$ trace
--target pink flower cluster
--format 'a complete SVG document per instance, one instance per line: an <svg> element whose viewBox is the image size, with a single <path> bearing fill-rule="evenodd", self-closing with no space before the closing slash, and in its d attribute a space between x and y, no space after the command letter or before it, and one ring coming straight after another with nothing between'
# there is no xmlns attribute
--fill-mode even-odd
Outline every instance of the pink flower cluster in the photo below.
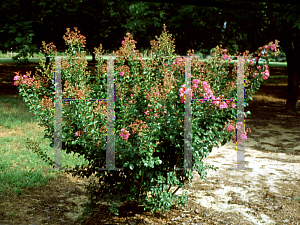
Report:
<svg viewBox="0 0 300 225"><path fill-rule="evenodd" d="M174 65L176 64L178 66L183 66L183 59L181 58L176 58L176 62L171 63ZM165 66L168 66L166 65L168 64L164 63ZM193 60L193 59L194 58L190 59Z"/></svg>
<svg viewBox="0 0 300 225"><path fill-rule="evenodd" d="M28 86L32 85L33 80L32 78L28 78L28 76L24 75L22 76L18 76L18 75L14 77L14 82L15 80L14 85L17 86L18 86L20 82L23 84L27 83Z"/></svg>
<svg viewBox="0 0 300 225"><path fill-rule="evenodd" d="M201 92L204 90L204 92L205 93L200 93L200 96L203 96L204 99L215 99L215 97L210 89L210 85L206 83L208 82L203 81L202 83L203 89L200 89L200 92ZM211 102L214 105L219 106L220 109L227 108L227 103L231 102L229 101L231 100L226 100L226 102L220 102L220 100L219 100ZM187 92L185 90L185 84L181 86L181 87L179 90L181 99L180 102L183 103L185 98L184 96ZM193 85L191 87L194 89L198 88L198 84L200 83L200 80L196 79L192 81ZM235 104L233 102L230 107L235 108ZM205 100L200 100L201 103L204 103ZM197 93L199 93L199 89L198 91L197 89ZM193 94L192 92L192 96L193 98ZM218 97L217 99L219 99Z"/></svg>
<svg viewBox="0 0 300 225"><path fill-rule="evenodd" d="M230 56L226 55L221 56L224 58L222 59L227 59L228 58L229 61L232 61L232 59L227 57L229 57ZM225 53L223 52L227 52L227 49L224 49L222 52Z"/></svg>
<svg viewBox="0 0 300 225"><path fill-rule="evenodd" d="M238 139L237 143L241 143L242 141L247 139L247 132L249 131L251 134L251 129L249 128L247 128L246 132L245 130L243 135L242 133L238 138ZM228 125L226 128L227 131L229 132L233 131L231 132L235 132L234 127L233 125ZM236 130L240 130L242 127L241 128L242 123L241 122L238 122L237 126L236 124ZM236 139L236 135L234 135L232 139L234 142Z"/></svg>
<svg viewBox="0 0 300 225"><path fill-rule="evenodd" d="M124 140L128 140L130 133L129 135L129 131L128 131L123 128L122 130L121 128L121 132L120 137Z"/></svg>
<svg viewBox="0 0 300 225"><path fill-rule="evenodd" d="M81 132L80 130L75 133L75 137L80 136ZM83 133L86 133L86 131L83 131Z"/></svg>
<svg viewBox="0 0 300 225"><path fill-rule="evenodd" d="M269 75L268 65L264 65L266 69L265 70L264 72L261 72L262 78L264 80L268 79L268 78L270 74ZM254 78L256 77L254 76L258 76L258 72L257 74L258 71L254 71L256 72L251 76ZM257 69L261 69L261 66L258 66Z"/></svg>
<svg viewBox="0 0 300 225"><path fill-rule="evenodd" d="M127 40L130 38L126 37L124 42L124 40L120 43L123 45L125 41L129 41ZM127 36L132 35L130 33L126 33ZM134 52L136 51L134 50L133 50ZM135 40L130 40L133 41Z"/></svg>
<svg viewBox="0 0 300 225"><path fill-rule="evenodd" d="M270 46L271 51L277 50L276 49L276 45L274 44L270 45L272 46L265 45L264 48L267 50Z"/></svg>

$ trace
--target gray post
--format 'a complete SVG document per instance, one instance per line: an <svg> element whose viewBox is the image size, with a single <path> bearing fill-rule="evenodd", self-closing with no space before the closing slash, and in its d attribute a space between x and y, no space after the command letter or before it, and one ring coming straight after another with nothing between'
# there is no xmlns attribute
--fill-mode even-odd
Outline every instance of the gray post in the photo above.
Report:
<svg viewBox="0 0 300 225"><path fill-rule="evenodd" d="M238 56L238 61L237 70L238 68L237 75L237 121L240 126L241 129L237 129L237 139L238 141L238 137L244 136L245 129L244 124L244 97L245 92L244 83L244 57L242 56ZM230 168L227 170L253 170L253 168L246 168L245 165L245 159L244 155L245 151L245 143L244 138L243 138L241 143L237 143L237 167L235 168Z"/></svg>
<svg viewBox="0 0 300 225"><path fill-rule="evenodd" d="M185 68L185 105L184 126L184 168L179 168L175 170L178 170L193 169L192 166L192 131L191 126L192 122L191 103L192 98L191 91L191 57L185 57L185 63L186 61Z"/></svg>
<svg viewBox="0 0 300 225"><path fill-rule="evenodd" d="M54 167L58 169L61 169L62 165L62 116L61 109L62 105L61 92L62 88L61 79L61 58L63 57L55 57L55 111L54 132L54 161L55 165Z"/></svg>
<svg viewBox="0 0 300 225"><path fill-rule="evenodd" d="M107 102L107 139L106 160L106 164L107 162L106 168L98 168L98 170L123 170L123 168L116 168L115 165L115 149L114 128L114 108L115 102L114 81L114 59L113 57L109 57L107 63L108 67L107 72L107 91L108 95Z"/></svg>

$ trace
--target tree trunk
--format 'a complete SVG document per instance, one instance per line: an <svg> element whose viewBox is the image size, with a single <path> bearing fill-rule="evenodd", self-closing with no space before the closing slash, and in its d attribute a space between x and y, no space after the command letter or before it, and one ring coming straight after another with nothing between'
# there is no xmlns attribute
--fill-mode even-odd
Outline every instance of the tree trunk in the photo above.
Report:
<svg viewBox="0 0 300 225"><path fill-rule="evenodd" d="M93 63L97 62L96 61L96 55L93 53L93 49L89 49L89 51L91 54L93 59L92 60Z"/></svg>
<svg viewBox="0 0 300 225"><path fill-rule="evenodd" d="M96 62L95 55L93 52L93 49L88 49L88 50L92 56L92 61L90 62L95 63Z"/></svg>
<svg viewBox="0 0 300 225"><path fill-rule="evenodd" d="M287 100L285 108L288 112L297 113L298 111L298 100L299 86L300 68L299 63L297 63L300 59L299 54L296 53L300 50L299 44L299 40L295 40L297 36L295 32L293 32L292 36L289 37L291 38L286 38L282 40L282 47L283 47L286 54L288 71L288 87ZM292 41L293 43L294 46L292 46Z"/></svg>
<svg viewBox="0 0 300 225"><path fill-rule="evenodd" d="M50 62L50 56L49 58L47 54L45 54L46 60L46 61L45 65L48 66Z"/></svg>

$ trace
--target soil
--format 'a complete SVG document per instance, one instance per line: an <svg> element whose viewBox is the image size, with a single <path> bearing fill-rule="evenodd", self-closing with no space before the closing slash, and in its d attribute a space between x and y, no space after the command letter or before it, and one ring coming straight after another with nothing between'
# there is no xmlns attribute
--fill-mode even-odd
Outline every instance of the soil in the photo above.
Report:
<svg viewBox="0 0 300 225"><path fill-rule="evenodd" d="M193 181L184 190L180 189L176 194L180 195L183 191L188 191L189 201L183 208L175 206L168 212L159 212L154 214L148 211L144 212L142 207L135 204L119 204L120 216L108 215L109 207L105 202L98 202L98 207L92 215L84 220L82 224L176 224L300 224L300 199L300 182L300 115L288 113L284 111L287 89L286 82L273 85L262 85L257 94L253 97L253 101L244 111L252 111L246 120L246 127L251 127L252 133L248 133L248 138L245 143L245 166L252 170L233 170L229 168L236 168L236 145L231 142L219 148L215 146L209 156L203 160L206 164L220 167L217 171L208 170L206 181L202 180L197 173L193 172L194 176ZM83 210L83 204L89 201L85 195L84 185L96 178L84 179L75 178L68 174L63 174L56 179L52 180L44 187L25 190L26 196L5 197L0 204L0 224L76 224L76 220ZM12 85L2 82L0 90L5 90L5 94L18 94ZM1 67L0 78L7 77L13 79L14 74L8 74L9 69ZM283 74L287 70L277 72ZM13 216L8 215L13 212Z"/></svg>

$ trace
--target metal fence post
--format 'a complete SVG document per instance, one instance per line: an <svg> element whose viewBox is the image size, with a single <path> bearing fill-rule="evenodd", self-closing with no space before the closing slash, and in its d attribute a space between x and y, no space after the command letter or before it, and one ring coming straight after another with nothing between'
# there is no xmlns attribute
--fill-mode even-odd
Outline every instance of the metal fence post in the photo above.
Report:
<svg viewBox="0 0 300 225"><path fill-rule="evenodd" d="M244 99L245 95L244 80L244 56L238 56L238 62L237 69L238 67L237 76L237 122L239 126L240 129L237 129L237 134L236 132L237 139L238 141L238 137L245 137L244 136L245 129L244 124L245 121L244 116ZM237 143L237 167L235 168L230 168L227 170L253 170L253 168L246 168L245 165L245 159L244 155L245 149L245 143L244 138L242 138L242 142L241 143Z"/></svg>

